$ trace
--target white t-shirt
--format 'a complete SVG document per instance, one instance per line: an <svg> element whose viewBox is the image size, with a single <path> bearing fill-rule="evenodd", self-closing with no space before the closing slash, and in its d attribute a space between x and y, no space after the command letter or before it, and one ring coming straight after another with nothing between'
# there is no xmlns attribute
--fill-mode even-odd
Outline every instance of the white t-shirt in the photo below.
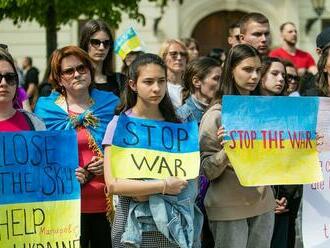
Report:
<svg viewBox="0 0 330 248"><path fill-rule="evenodd" d="M176 109L182 105L182 101L181 92L183 88L182 85L178 84L174 84L170 82L167 82L167 86L169 95L171 99L171 101L175 109Z"/></svg>

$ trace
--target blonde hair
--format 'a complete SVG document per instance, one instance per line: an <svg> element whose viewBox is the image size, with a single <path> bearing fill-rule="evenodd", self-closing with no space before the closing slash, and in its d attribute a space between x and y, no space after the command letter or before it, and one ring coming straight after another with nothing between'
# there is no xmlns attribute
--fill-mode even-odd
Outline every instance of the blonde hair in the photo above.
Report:
<svg viewBox="0 0 330 248"><path fill-rule="evenodd" d="M168 52L169 48L172 44L177 44L181 46L185 51L185 52L189 52L187 50L187 48L183 42L178 39L167 39L169 40L165 40L162 44L160 50L159 55L165 62L165 58Z"/></svg>

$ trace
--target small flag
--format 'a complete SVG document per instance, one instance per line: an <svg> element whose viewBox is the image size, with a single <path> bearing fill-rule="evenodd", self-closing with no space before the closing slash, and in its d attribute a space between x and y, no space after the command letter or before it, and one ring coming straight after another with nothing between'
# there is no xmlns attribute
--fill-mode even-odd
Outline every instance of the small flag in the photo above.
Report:
<svg viewBox="0 0 330 248"><path fill-rule="evenodd" d="M133 51L140 51L144 50L142 47L142 43L136 32L131 26L129 29L116 39L114 45L114 52L120 56L123 61L129 53Z"/></svg>

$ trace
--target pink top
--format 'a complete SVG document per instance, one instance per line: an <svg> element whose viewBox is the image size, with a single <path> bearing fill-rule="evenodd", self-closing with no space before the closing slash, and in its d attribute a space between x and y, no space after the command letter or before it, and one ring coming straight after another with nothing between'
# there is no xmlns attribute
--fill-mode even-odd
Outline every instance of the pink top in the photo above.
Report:
<svg viewBox="0 0 330 248"><path fill-rule="evenodd" d="M0 121L0 131L7 132L23 131L27 131L31 130L31 129L23 113L16 111L16 112L13 116L6 120Z"/></svg>

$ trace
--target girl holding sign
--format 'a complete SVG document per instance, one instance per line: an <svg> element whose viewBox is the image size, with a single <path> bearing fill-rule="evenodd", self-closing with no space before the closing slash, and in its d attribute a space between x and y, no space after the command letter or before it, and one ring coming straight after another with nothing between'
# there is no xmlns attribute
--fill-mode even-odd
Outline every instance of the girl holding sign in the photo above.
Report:
<svg viewBox="0 0 330 248"><path fill-rule="evenodd" d="M200 137L201 161L202 171L210 181L210 184L204 202L209 221L211 231L215 241L215 247L227 248L238 247L261 248L270 247L270 243L273 231L275 200L270 186L262 187L242 187L236 174L226 154L224 147L224 141L225 131L221 124L221 99L223 95L249 95L254 92L259 82L261 74L261 59L257 50L252 46L245 44L239 44L231 49L225 61L223 72L220 83L220 87L215 96L215 100L212 106L205 114L202 119L200 126Z"/></svg>
<svg viewBox="0 0 330 248"><path fill-rule="evenodd" d="M149 202L149 197L155 199L154 196L160 195L174 195L165 197L176 199L184 192L189 192L191 196L196 196L197 192L196 182L192 180L189 182L174 177L170 177L165 180L146 180L122 179L114 178L112 171L111 157L112 153L111 146L113 142L116 131L124 130L126 126L119 126L119 116L115 116L113 120L109 123L103 142L105 149L105 177L108 193L118 195L119 199L112 228L112 246L118 248L125 247L125 243L124 234L131 238L136 237L133 232L127 231L128 221L132 222L130 209L132 205L141 202ZM157 55L149 54L145 54L139 56L131 65L129 69L129 80L125 90L122 104L116 109L121 116L133 117L137 118L178 123L179 121L176 117L174 109L166 92L166 67L163 61ZM185 230L180 222L175 221L171 224L163 223L161 229L152 230L138 229L138 233L142 233L142 240L138 240L141 248L158 247L178 247L177 242L171 241L165 236L170 232L169 228L173 223L180 230ZM159 218L163 218L167 213L160 209L159 214ZM184 205L194 207L194 199ZM200 218L200 224L193 228L200 231L202 222ZM200 232L194 237L199 239ZM189 247L199 247L190 245Z"/></svg>
<svg viewBox="0 0 330 248"><path fill-rule="evenodd" d="M15 108L16 99L18 95L18 76L14 62L13 58L8 52L1 48L0 49L0 131L17 131L40 130L44 130L45 126L43 122L38 119L37 117L30 113L21 109L17 110Z"/></svg>
<svg viewBox="0 0 330 248"><path fill-rule="evenodd" d="M76 176L81 185L81 235L80 240L82 248L94 247L103 248L111 248L110 224L107 219L107 207L112 207L112 204L107 205L106 197L104 193L104 189L105 185L103 173L103 148L101 142L106 129L107 123L113 118L115 107L118 103L118 99L113 93L101 91L93 88L94 80L94 68L90 59L87 53L78 47L74 46L67 46L54 51L51 62L51 68L49 80L53 85L55 89L49 97L40 97L37 103L35 110L36 114L44 120L49 130L75 130L77 134L78 144L79 166L76 170ZM68 149L74 149L74 147L68 147Z"/></svg>

